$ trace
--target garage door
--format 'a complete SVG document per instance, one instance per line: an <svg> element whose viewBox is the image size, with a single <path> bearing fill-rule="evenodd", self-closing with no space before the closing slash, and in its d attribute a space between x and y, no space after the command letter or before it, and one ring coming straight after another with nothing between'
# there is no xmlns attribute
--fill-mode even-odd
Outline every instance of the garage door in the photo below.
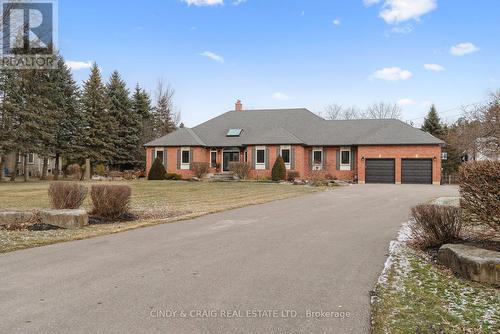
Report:
<svg viewBox="0 0 500 334"><path fill-rule="evenodd" d="M402 183L421 184L432 184L432 159L402 159Z"/></svg>
<svg viewBox="0 0 500 334"><path fill-rule="evenodd" d="M366 159L365 166L365 183L395 183L395 159Z"/></svg>

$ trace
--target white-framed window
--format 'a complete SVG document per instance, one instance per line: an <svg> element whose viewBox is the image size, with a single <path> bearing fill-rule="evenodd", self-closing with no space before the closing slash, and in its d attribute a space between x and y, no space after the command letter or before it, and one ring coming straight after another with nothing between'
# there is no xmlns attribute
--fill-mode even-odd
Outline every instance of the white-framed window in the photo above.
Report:
<svg viewBox="0 0 500 334"><path fill-rule="evenodd" d="M266 147L264 146L260 146L256 147L256 169L258 169L262 170L266 169Z"/></svg>
<svg viewBox="0 0 500 334"><path fill-rule="evenodd" d="M283 159L285 163L286 169L290 169L291 167L291 146L281 146L280 151L280 155Z"/></svg>
<svg viewBox="0 0 500 334"><path fill-rule="evenodd" d="M340 150L340 170L351 170L351 158L352 160L351 153L351 149L348 147L342 147Z"/></svg>
<svg viewBox="0 0 500 334"><path fill-rule="evenodd" d="M164 158L165 152L164 148L156 148L155 151L155 158L159 158L162 162L163 163L165 163L165 159Z"/></svg>
<svg viewBox="0 0 500 334"><path fill-rule="evenodd" d="M313 170L322 170L323 168L323 148L313 148L312 155L312 164Z"/></svg>
<svg viewBox="0 0 500 334"><path fill-rule="evenodd" d="M29 153L28 156L28 164L34 165L33 164L35 163L34 154L35 153Z"/></svg>
<svg viewBox="0 0 500 334"><path fill-rule="evenodd" d="M191 157L190 148L188 147L183 147L185 148L181 148L181 169L184 170L189 170L190 168L190 163Z"/></svg>
<svg viewBox="0 0 500 334"><path fill-rule="evenodd" d="M210 164L212 168L216 168L217 162L217 151L215 150L211 150L210 153Z"/></svg>

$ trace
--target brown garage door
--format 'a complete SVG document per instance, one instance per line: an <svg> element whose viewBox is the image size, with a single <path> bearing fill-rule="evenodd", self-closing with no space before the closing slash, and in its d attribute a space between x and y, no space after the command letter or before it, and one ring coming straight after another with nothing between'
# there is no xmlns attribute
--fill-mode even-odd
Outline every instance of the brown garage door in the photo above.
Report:
<svg viewBox="0 0 500 334"><path fill-rule="evenodd" d="M401 171L402 183L411 184L432 184L432 159L402 159Z"/></svg>
<svg viewBox="0 0 500 334"><path fill-rule="evenodd" d="M395 183L395 159L366 159L365 166L365 183Z"/></svg>

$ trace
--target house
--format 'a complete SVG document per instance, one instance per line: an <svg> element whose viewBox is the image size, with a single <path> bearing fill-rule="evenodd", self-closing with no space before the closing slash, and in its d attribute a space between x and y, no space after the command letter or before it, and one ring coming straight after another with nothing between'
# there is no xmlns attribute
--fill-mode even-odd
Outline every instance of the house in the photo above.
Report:
<svg viewBox="0 0 500 334"><path fill-rule="evenodd" d="M24 175L24 169L23 169L25 157L14 152L12 152L5 156L4 169L4 176L10 176L14 172L19 176ZM34 153L29 153L27 156L27 168L29 177L40 177L42 173L43 167L43 158ZM47 174L51 175L55 167L55 158L48 158ZM14 171L16 158L18 163L17 165L17 169ZM59 165L61 167L61 160Z"/></svg>
<svg viewBox="0 0 500 334"><path fill-rule="evenodd" d="M431 135L395 119L373 120L350 120L334 121L326 120L305 109L249 110L245 110L238 99L234 109L193 128L181 128L174 132L145 144L147 172L156 157L162 159L168 172L181 174L185 178L192 177L191 162L209 162L211 167L211 172L227 172L231 162L247 162L251 164L250 177L270 177L273 164L278 156L283 156L288 171L296 171L301 177L306 179L318 173L343 180L356 180L360 183L415 183L440 184L441 170L441 146L445 143Z"/></svg>

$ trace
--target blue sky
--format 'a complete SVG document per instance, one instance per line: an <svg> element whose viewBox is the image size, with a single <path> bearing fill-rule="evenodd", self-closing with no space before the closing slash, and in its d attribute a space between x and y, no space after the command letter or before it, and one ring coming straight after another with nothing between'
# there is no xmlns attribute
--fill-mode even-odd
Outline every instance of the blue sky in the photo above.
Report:
<svg viewBox="0 0 500 334"><path fill-rule="evenodd" d="M187 126L193 126L233 108L236 99L241 99L246 108L306 107L315 112L320 112L330 103L364 107L378 101L400 103L403 108L403 119L420 123L431 102L436 104L444 119L454 120L461 111L456 107L484 100L489 91L500 88L500 24L498 20L500 0L323 0L150 0L138 1L116 0L59 0L59 48L74 69L75 79L80 82L88 77L88 62L97 62L106 77L116 68L132 88L138 83L152 93L159 78L170 84L176 89L175 101Z"/></svg>

